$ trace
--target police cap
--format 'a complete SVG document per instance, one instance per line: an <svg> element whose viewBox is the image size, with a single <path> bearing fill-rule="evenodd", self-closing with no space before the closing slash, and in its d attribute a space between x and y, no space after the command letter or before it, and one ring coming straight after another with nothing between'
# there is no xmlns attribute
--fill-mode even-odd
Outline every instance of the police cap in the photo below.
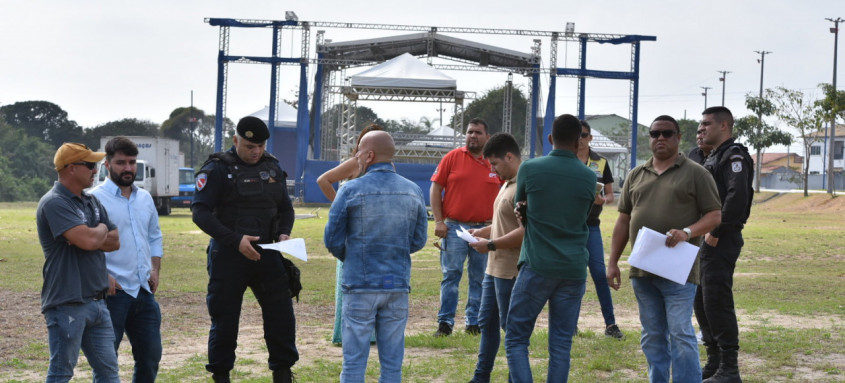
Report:
<svg viewBox="0 0 845 383"><path fill-rule="evenodd" d="M259 118L252 116L248 116L239 120L236 131L239 136L251 142L260 144L266 141L269 137L269 130L265 123Z"/></svg>

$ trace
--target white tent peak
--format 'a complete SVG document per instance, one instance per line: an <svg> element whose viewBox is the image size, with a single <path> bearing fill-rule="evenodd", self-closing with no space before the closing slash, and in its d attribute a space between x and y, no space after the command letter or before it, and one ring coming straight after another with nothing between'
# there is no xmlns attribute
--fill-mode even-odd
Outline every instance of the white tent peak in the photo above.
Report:
<svg viewBox="0 0 845 383"><path fill-rule="evenodd" d="M431 67L407 52L390 60L384 62L350 77L351 85L354 86L400 88L449 89L456 89L456 80Z"/></svg>
<svg viewBox="0 0 845 383"><path fill-rule="evenodd" d="M455 130L448 126L441 126L430 131L425 135L432 137L438 137L438 139L426 140L415 140L409 143L408 146L444 147L451 147L453 142L454 142ZM465 138L466 137L462 134L458 133L457 141L462 143Z"/></svg>
<svg viewBox="0 0 845 383"><path fill-rule="evenodd" d="M444 125L429 131L426 135L435 136L445 136L452 137L455 135L455 131L451 127ZM463 134L459 134L460 137L463 137Z"/></svg>
<svg viewBox="0 0 845 383"><path fill-rule="evenodd" d="M284 128L294 128L297 126L298 110L283 102L280 102L276 110L276 120L274 126ZM269 106L265 106L264 108L253 113L249 114L249 116L257 117L263 121L269 126L269 114L270 110Z"/></svg>

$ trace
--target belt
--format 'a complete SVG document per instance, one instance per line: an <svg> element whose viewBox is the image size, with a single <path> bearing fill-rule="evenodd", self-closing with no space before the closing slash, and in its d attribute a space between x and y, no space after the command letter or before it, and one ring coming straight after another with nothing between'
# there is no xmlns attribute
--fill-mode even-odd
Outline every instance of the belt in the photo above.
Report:
<svg viewBox="0 0 845 383"><path fill-rule="evenodd" d="M103 291L98 292L95 296L91 298L93 301L97 301L101 300L105 298L107 294L107 290L103 290Z"/></svg>
<svg viewBox="0 0 845 383"><path fill-rule="evenodd" d="M460 221L453 219L449 218L445 218L444 222L451 223L465 224L469 226L474 226L489 225L493 222L489 220L487 221Z"/></svg>

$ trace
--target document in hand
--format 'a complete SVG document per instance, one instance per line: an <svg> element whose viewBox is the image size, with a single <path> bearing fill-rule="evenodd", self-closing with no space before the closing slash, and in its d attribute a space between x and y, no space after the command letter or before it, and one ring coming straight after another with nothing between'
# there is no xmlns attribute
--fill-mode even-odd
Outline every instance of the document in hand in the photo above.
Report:
<svg viewBox="0 0 845 383"><path fill-rule="evenodd" d="M680 284L685 284L700 248L687 242L681 242L671 249L665 245L667 236L643 226L639 231L631 254L628 261L631 265Z"/></svg>
<svg viewBox="0 0 845 383"><path fill-rule="evenodd" d="M464 227L460 226L460 230L455 229L458 236L458 237L468 242L469 243L474 243L479 241L469 233Z"/></svg>
<svg viewBox="0 0 845 383"><path fill-rule="evenodd" d="M274 250L290 255L307 262L307 256L305 244L303 238L291 238L291 239L284 241L266 244L259 244L258 246L265 249Z"/></svg>

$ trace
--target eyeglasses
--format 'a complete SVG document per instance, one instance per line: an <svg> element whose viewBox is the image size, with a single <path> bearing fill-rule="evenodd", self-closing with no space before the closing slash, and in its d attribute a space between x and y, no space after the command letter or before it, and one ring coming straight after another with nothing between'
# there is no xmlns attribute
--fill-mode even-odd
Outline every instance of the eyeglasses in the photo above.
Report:
<svg viewBox="0 0 845 383"><path fill-rule="evenodd" d="M581 138L587 138L590 134L591 133L582 132L580 135Z"/></svg>
<svg viewBox="0 0 845 383"><path fill-rule="evenodd" d="M668 139L672 137L676 134L675 130L653 130L648 132L651 138L656 139L662 135L663 137Z"/></svg>
<svg viewBox="0 0 845 383"><path fill-rule="evenodd" d="M90 170L93 170L96 166L97 164L93 162L77 162L66 165L66 166L73 165L81 165L86 167Z"/></svg>

